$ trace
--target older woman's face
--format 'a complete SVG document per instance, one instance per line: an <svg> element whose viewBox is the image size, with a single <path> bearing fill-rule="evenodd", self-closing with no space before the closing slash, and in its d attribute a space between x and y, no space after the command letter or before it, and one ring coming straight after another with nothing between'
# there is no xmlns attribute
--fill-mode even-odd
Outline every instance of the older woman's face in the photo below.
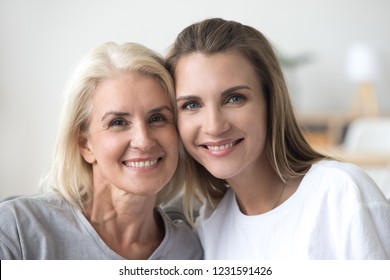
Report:
<svg viewBox="0 0 390 280"><path fill-rule="evenodd" d="M141 195L149 195L156 194L171 179L178 164L178 140L174 120L174 115L170 99L159 82L152 77L133 73L124 77L104 81L94 92L93 103L89 135L81 145L81 149L84 159L93 165L94 188L118 188L126 192Z"/></svg>

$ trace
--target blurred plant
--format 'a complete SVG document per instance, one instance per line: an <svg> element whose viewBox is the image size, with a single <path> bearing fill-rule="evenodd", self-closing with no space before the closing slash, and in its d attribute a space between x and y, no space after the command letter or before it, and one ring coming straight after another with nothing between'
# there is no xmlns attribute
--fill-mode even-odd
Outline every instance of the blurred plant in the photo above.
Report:
<svg viewBox="0 0 390 280"><path fill-rule="evenodd" d="M292 70L304 64L306 64L312 61L313 60L313 56L311 54L307 53L304 53L293 57L291 56L287 56L279 54L278 57L281 67L287 70Z"/></svg>
<svg viewBox="0 0 390 280"><path fill-rule="evenodd" d="M313 56L308 53L304 53L294 56L289 56L278 54L278 59L285 77L290 94L295 107L300 109L302 105L302 94L297 75L296 74L298 68L313 61Z"/></svg>

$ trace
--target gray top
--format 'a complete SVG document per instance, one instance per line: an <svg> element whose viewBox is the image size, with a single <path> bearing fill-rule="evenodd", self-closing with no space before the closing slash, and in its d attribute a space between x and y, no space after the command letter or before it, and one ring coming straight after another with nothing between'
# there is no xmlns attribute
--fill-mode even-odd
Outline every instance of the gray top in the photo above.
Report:
<svg viewBox="0 0 390 280"><path fill-rule="evenodd" d="M123 258L107 246L80 210L72 206L57 194L52 193L37 196L14 199L0 203L0 259L43 259L76 260L86 259L91 260L106 259L123 260ZM158 207L165 226L165 236L161 244L149 258L153 260L160 259L199 259L203 258L203 252L197 236L184 220L176 218L171 218Z"/></svg>

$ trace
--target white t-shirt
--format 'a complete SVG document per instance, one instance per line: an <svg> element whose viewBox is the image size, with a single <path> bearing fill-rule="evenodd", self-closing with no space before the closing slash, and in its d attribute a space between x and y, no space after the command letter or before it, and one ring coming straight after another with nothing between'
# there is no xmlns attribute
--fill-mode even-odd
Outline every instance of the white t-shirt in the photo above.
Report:
<svg viewBox="0 0 390 280"><path fill-rule="evenodd" d="M197 221L199 236L204 249L205 259L335 259L390 259L390 205L373 181L359 168L351 164L325 160L313 165L304 177L296 192L280 206L264 214L249 216L243 214L240 210L233 190L229 189L215 210L211 210L207 205L202 208L200 216Z"/></svg>
<svg viewBox="0 0 390 280"><path fill-rule="evenodd" d="M80 210L75 208L57 194L53 193L7 201L0 204L0 259L24 259L35 260L40 259L55 260L123 260L124 258L111 249L101 238ZM191 228L180 217L171 219L162 209L157 208L163 220L165 228L165 235L162 242L149 258L153 260L162 259L202 259L203 255L202 249L198 238Z"/></svg>

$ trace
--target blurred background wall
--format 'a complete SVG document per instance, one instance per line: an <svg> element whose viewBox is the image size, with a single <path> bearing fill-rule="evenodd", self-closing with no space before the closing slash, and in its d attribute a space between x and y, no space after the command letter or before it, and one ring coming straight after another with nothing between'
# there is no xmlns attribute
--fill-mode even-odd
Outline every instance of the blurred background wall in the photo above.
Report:
<svg viewBox="0 0 390 280"><path fill-rule="evenodd" d="M14 195L37 193L39 180L48 171L60 108L61 93L74 66L87 51L105 41L123 42L128 41L139 42L164 54L178 32L191 23L210 17L220 17L239 21L259 29L271 40L278 51L284 64L292 95L298 113L304 117L319 113L326 115L342 115L349 110L352 98L357 90L356 81L352 80L347 70L347 58L353 45L365 46L375 58L375 86L380 114L388 114L390 110L390 27L390 2L386 0L303 0L288 1L282 0L212 0L167 0L163 1L143 0L0 0L0 199Z"/></svg>

